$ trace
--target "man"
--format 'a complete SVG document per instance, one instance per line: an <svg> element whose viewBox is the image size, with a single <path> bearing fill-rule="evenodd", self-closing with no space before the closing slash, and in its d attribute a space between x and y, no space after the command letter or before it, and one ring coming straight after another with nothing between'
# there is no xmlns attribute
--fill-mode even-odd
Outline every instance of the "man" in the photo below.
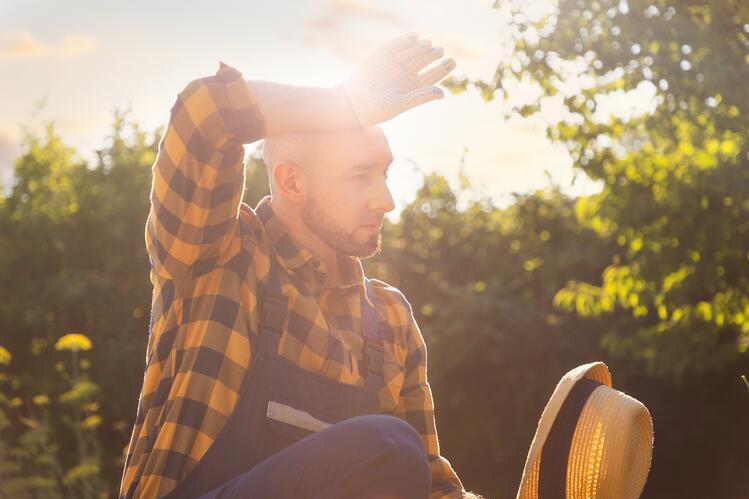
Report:
<svg viewBox="0 0 749 499"><path fill-rule="evenodd" d="M444 52L411 33L393 40L364 60L345 84L331 89L296 87L243 79L240 73L222 63L216 76L194 80L178 95L153 168L152 204L145 233L154 290L144 381L120 490L119 497L386 498L469 497L448 461L440 456L430 388L426 376L426 348L408 302L396 288L364 276L360 260L379 252L382 217L395 206L385 181L392 156L383 132L375 125L416 106L444 96L436 84L455 67L451 58L427 70ZM244 171L242 145L262 138L272 192L253 209L242 202Z"/></svg>

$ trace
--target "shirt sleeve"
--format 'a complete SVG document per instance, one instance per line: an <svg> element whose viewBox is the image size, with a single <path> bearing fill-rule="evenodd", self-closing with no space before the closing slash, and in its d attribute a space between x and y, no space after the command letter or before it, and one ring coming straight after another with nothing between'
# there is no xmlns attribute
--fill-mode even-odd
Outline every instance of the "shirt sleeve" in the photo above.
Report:
<svg viewBox="0 0 749 499"><path fill-rule="evenodd" d="M153 183L150 195L151 205L146 224L145 238L152 269L157 276L169 279L189 276L202 267L211 267L217 264L238 225L238 215L244 187L244 153L243 144L253 142L263 137L265 126L264 121L251 90L239 71L221 62L217 75L193 80L179 94L172 108L169 123L160 143L157 157L153 167Z"/></svg>
<svg viewBox="0 0 749 499"><path fill-rule="evenodd" d="M152 267L151 278L154 288L145 371L134 424L126 454L119 498L154 498L164 494L203 456L231 411L251 357L250 344L245 341L239 303L224 295L211 293L193 294L189 278L222 263L241 243L238 217L244 183L243 144L263 137L263 120L246 83L238 71L222 63L216 75L191 81L177 97L153 167L152 203L146 226L146 243ZM200 282L209 289L218 289L221 274L213 273ZM250 293L247 300L251 315L256 315L256 298ZM248 286L253 279L248 268ZM200 415L198 423L194 424L195 413ZM216 316L205 311L221 311ZM211 335L201 333L210 329Z"/></svg>
<svg viewBox="0 0 749 499"><path fill-rule="evenodd" d="M405 379L395 411L395 415L404 419L412 425L422 437L426 447L432 479L432 491L429 499L435 499L473 497L466 493L460 480L448 460L440 455L439 441L436 428L433 399L431 389L427 379L427 352L425 342L418 326L414 318L409 304L408 308L409 318L407 345L407 353L405 369Z"/></svg>

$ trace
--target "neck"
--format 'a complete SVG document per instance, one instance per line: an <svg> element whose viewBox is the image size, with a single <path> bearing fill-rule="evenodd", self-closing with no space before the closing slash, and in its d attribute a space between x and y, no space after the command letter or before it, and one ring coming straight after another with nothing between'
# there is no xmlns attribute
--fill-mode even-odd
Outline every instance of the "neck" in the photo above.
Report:
<svg viewBox="0 0 749 499"><path fill-rule="evenodd" d="M333 285L338 280L338 266L337 253L308 228L306 224L301 220L301 217L296 216L280 203L274 203L271 199L271 208L274 214L281 222L297 243L306 249L317 259L324 263L327 269L325 287Z"/></svg>

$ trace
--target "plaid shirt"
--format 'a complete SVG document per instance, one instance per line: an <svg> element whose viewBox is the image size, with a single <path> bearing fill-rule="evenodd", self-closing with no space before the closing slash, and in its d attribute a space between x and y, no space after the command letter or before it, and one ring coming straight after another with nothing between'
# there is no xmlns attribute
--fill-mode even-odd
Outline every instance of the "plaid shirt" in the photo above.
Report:
<svg viewBox="0 0 749 499"><path fill-rule="evenodd" d="M305 248L298 246L271 209L268 196L254 210L242 201L244 184L243 144L263 138L264 122L249 87L238 71L222 63L216 75L192 81L177 97L154 165L150 212L146 224L145 237L150 259L153 296L145 375L123 473L119 497L159 497L168 493L195 467L222 430L236 404L241 381L250 366L252 350L259 336L258 288L266 285L270 258L279 259L283 289L289 303L288 328L280 339L279 354L317 375L344 383L362 386L366 382L359 370L362 343L360 295L366 298L363 269L358 258L338 255L342 278L339 286L324 288L326 267ZM421 433L429 456L433 483L432 498L463 497L463 486L447 460L440 456L430 387L427 381L425 344L408 302L399 290L379 280L372 280L381 305L377 309L384 338L384 384L379 393L381 412L401 417Z"/></svg>

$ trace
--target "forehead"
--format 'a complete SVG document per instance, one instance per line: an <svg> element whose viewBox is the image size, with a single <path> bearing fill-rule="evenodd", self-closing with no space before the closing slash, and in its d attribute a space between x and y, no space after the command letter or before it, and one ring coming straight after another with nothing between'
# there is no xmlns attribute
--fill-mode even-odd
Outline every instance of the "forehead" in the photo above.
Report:
<svg viewBox="0 0 749 499"><path fill-rule="evenodd" d="M346 130L326 135L321 148L322 157L326 159L335 169L345 169L356 164L368 164L385 167L393 161L392 153L387 139L381 128L377 127L369 127L371 128Z"/></svg>

